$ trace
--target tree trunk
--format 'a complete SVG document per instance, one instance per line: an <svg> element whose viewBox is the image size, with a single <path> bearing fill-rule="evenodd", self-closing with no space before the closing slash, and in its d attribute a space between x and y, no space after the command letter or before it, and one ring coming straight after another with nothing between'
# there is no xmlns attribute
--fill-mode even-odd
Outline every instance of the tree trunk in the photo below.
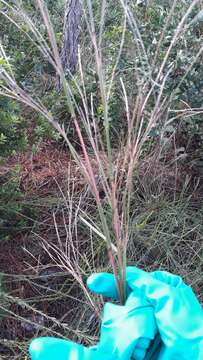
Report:
<svg viewBox="0 0 203 360"><path fill-rule="evenodd" d="M82 13L81 4L81 0L67 0L65 7L64 23L63 36L63 45L61 53L61 58L62 64L65 74L73 74L76 70L78 59L78 40L80 29L81 17Z"/></svg>

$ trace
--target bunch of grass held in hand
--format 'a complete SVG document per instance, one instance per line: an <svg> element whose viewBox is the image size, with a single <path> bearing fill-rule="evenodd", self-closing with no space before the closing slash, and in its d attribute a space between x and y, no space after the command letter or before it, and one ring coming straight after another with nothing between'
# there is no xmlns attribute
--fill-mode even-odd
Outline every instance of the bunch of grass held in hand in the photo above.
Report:
<svg viewBox="0 0 203 360"><path fill-rule="evenodd" d="M135 170L144 150L150 143L150 135L153 130L161 127L160 133L164 133L164 129L170 124L183 116L192 116L197 112L189 107L179 110L172 110L176 93L182 82L182 78L170 94L165 91L171 73L174 60L174 51L180 39L187 35L190 16L198 4L198 0L194 0L184 5L184 12L178 22L167 46L163 44L172 21L175 21L176 10L179 0L170 1L170 8L159 37L156 42L156 48L149 52L146 47L146 43L136 13L134 2L122 0L109 2L105 0L101 1L96 14L93 0L87 0L80 3L82 13L81 17L86 31L86 44L92 51L91 66L96 75L98 88L97 92L98 98L87 92L89 78L81 47L78 47L78 68L75 74L69 72L67 76L64 72L54 30L45 1L41 0L35 0L36 12L41 18L45 31L43 36L40 30L22 6L20 1L13 4L0 0L1 6L0 11L16 28L20 32L36 46L45 60L51 64L60 80L70 115L69 119L64 119L64 124L59 123L54 117L49 109L38 99L17 83L15 72L8 57L3 42L0 47L1 56L0 87L1 95L14 99L30 107L36 112L41 114L56 130L65 141L74 160L77 164L94 198L99 216L99 224L94 224L94 219L83 212L79 214L80 221L91 229L106 245L110 262L116 281L121 303L125 302L126 295L125 276L127 246L131 233L131 219L133 194L135 190L134 179ZM118 46L109 53L106 49L106 23L114 2L114 10L118 12L119 29L120 33ZM116 132L111 122L110 110L112 102L115 98L115 93L120 95L120 106L123 110L122 115L125 130ZM134 83L129 90L127 80L128 74L119 70L120 61L126 50L125 43L131 41L131 50L125 55L131 57ZM80 150L75 146L66 129L65 124L66 120L74 126L80 146ZM185 70L184 79L203 51L202 46L195 56L193 61ZM98 123L98 106L94 106L99 97L99 104L102 126ZM92 162L92 158L96 159L97 167L96 174ZM105 203L100 195L101 191L104 195ZM158 148L161 154L161 141ZM104 166L103 158L105 154L106 161ZM115 142L115 133L117 137Z"/></svg>

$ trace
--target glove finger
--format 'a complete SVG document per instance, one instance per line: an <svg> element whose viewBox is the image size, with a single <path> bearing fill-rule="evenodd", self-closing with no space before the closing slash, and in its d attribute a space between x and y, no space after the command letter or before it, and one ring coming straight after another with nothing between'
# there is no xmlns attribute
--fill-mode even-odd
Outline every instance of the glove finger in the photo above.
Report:
<svg viewBox="0 0 203 360"><path fill-rule="evenodd" d="M90 276L87 280L87 285L90 290L95 293L101 295L115 299L115 300L118 299L118 292L116 283L114 275L109 273L100 273L96 274L96 273Z"/></svg>
<svg viewBox="0 0 203 360"><path fill-rule="evenodd" d="M32 360L58 360L60 357L60 360L64 360L71 359L80 360L84 358L84 347L80 345L73 343L73 342L55 338L49 337L42 337L40 338L34 339L31 343L29 347L29 353Z"/></svg>
<svg viewBox="0 0 203 360"><path fill-rule="evenodd" d="M68 340L64 340L56 338L50 337L42 337L36 339L32 341L29 347L29 353L32 360L75 360L104 360L102 359L109 360L117 360L112 355L105 352L105 348L101 353L97 347L88 348Z"/></svg>
<svg viewBox="0 0 203 360"><path fill-rule="evenodd" d="M177 275L174 275L166 271L155 271L150 273L154 278L170 286L171 287L180 288L180 287L184 288L188 286L183 282L183 281L181 277Z"/></svg>
<svg viewBox="0 0 203 360"><path fill-rule="evenodd" d="M151 294L151 290L156 291L160 291L160 293L164 292L172 291L176 289L190 289L183 281L179 276L171 274L165 271L157 271L149 273L135 267L127 267L126 272L126 280L131 290L140 292L145 294ZM155 298L156 300L156 295Z"/></svg>
<svg viewBox="0 0 203 360"><path fill-rule="evenodd" d="M109 297L116 300L119 298L115 277L113 274L104 272L100 272L102 273L95 273L88 277L87 281L87 285L90 290L95 293L104 296ZM128 267L127 269L128 273L132 273L132 277L138 276L142 276L141 275L146 272L135 267ZM130 288L128 286L128 280L127 283L127 294L128 296L130 292Z"/></svg>

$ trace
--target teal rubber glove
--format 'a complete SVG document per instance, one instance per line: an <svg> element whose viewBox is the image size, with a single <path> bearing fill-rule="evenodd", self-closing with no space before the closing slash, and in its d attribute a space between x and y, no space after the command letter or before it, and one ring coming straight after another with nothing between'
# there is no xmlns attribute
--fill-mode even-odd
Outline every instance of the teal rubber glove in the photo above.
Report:
<svg viewBox="0 0 203 360"><path fill-rule="evenodd" d="M60 354L60 360L98 360L102 359L109 360L126 360L133 359L140 360L144 359L151 340L155 337L157 330L152 307L145 299L132 293L129 296L124 306L108 303L105 304L103 312L100 339L99 343L96 347L87 348L81 345L76 344L70 341L52 338L41 338L33 340L29 349L30 355L32 360L58 360ZM87 283L93 288L95 283L92 276ZM112 274L104 274L105 280L109 275L111 280L113 279ZM115 286L113 282L112 289ZM95 280L97 281L97 274ZM100 290L97 286L97 290Z"/></svg>
<svg viewBox="0 0 203 360"><path fill-rule="evenodd" d="M31 344L30 349L30 353L32 360L58 360L60 355L60 360L83 360L104 359L108 360L147 359L174 360L178 358L185 359L203 359L202 351L203 331L202 325L203 321L201 307L191 289L185 285L179 277L163 272L147 273L136 268L129 267L127 270L128 297L125 306L121 306L107 303L104 308L103 320L102 321L100 341L96 347L89 349L71 342L52 338L42 338L34 340ZM99 294L117 299L117 291L114 276L106 273L100 274L93 274L88 280L88 285L91 290ZM159 349L153 347L146 353L151 341L155 336L156 332L156 325L154 319L154 314L156 320L163 344Z"/></svg>
<svg viewBox="0 0 203 360"><path fill-rule="evenodd" d="M128 297L125 306L118 305L110 303L106 303L104 307L103 312L100 336L100 341L96 347L87 348L69 341L53 338L39 338L32 341L30 345L29 352L32 360L58 360L60 354L60 360L98 360L102 359L109 360L127 360L131 359L142 360L145 358L146 352L151 342L154 338L157 332L157 328L153 312L153 307L147 302L145 298L140 296L132 292ZM88 280L87 284L92 290L100 293L104 288L101 281L102 288L98 286L98 280L101 276L105 284L106 295L117 299L117 297L113 275L109 274L103 274L99 275L92 275Z"/></svg>
<svg viewBox="0 0 203 360"><path fill-rule="evenodd" d="M203 312L201 306L191 288L184 284L181 278L166 272L158 271L148 273L135 267L128 267L126 271L126 279L130 296L138 296L145 299L154 308L154 314L162 342L161 349L159 353L155 351L154 355L147 355L146 358L160 360L190 359L199 360L203 359ZM100 274L93 274L88 280L88 284L91 290L102 295L117 298L117 291L114 276L105 272Z"/></svg>

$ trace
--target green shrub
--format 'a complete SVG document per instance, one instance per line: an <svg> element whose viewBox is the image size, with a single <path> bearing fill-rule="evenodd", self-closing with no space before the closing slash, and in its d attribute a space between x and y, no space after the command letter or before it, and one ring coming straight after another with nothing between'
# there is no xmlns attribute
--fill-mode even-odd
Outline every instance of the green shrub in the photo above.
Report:
<svg viewBox="0 0 203 360"><path fill-rule="evenodd" d="M17 151L21 151L26 149L27 143L27 135L26 124L22 117L21 118L19 107L17 103L13 101L4 98L0 98L0 110L1 108L0 115L0 157L5 157L13 154Z"/></svg>

